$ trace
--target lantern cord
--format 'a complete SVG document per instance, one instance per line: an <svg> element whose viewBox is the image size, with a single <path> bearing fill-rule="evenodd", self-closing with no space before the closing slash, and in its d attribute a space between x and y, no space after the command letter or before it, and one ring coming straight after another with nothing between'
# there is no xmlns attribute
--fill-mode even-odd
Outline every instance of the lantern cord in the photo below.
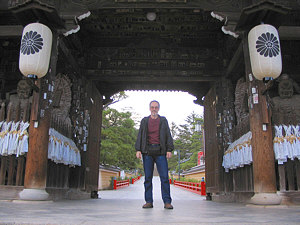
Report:
<svg viewBox="0 0 300 225"><path fill-rule="evenodd" d="M265 85L265 87L262 93L264 96L268 90L274 85L274 80L269 80Z"/></svg>
<svg viewBox="0 0 300 225"><path fill-rule="evenodd" d="M35 84L35 80L37 79L29 78L25 77L25 79L27 83L35 92L39 92L39 87Z"/></svg>

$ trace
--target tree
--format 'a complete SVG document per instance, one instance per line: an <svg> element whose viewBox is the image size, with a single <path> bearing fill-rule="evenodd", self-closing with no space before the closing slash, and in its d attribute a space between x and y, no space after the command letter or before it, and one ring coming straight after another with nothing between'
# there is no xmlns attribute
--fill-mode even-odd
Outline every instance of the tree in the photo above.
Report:
<svg viewBox="0 0 300 225"><path fill-rule="evenodd" d="M197 165L198 153L200 151L202 151L202 133L195 130L196 124L200 122L201 123L203 122L203 118L193 112L185 119L186 123L178 126L171 126L172 134L174 138L174 144L175 150L180 151L180 161L183 163L180 163L180 169L185 170L189 169ZM169 161L169 165L170 171L174 171L178 172L178 156L172 157Z"/></svg>
<svg viewBox="0 0 300 225"><path fill-rule="evenodd" d="M134 127L134 122L131 118L131 112L118 112L117 110L107 107L103 112L103 117L101 138L100 161L101 163L106 164L117 166L123 169L133 169L137 168L140 161L135 157L135 150L134 146L136 139L137 131Z"/></svg>
<svg viewBox="0 0 300 225"><path fill-rule="evenodd" d="M178 126L173 122L172 122L170 127L170 131L173 138L175 138L177 133Z"/></svg>
<svg viewBox="0 0 300 225"><path fill-rule="evenodd" d="M103 109L103 110L107 108L111 105L116 103L127 98L128 96L124 93L126 92L122 91L120 92L115 94L109 99L108 99L106 104L104 104Z"/></svg>

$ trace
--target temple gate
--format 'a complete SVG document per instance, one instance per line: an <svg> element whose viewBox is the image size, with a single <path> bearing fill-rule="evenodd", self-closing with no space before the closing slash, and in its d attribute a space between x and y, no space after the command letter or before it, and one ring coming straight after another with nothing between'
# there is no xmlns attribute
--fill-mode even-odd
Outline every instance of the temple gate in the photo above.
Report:
<svg viewBox="0 0 300 225"><path fill-rule="evenodd" d="M255 204L279 204L283 195L285 201L295 201L299 193L300 182L299 147L299 111L298 107L299 75L300 4L296 1L237 1L158 0L132 1L127 0L83 1L78 0L58 1L48 0L14 1L8 0L0 2L0 92L1 98L0 189L13 199L20 193L21 199L33 200L97 197L102 106L116 93L125 90L170 90L185 91L197 97L194 103L204 105L207 194L207 199L218 201L250 201ZM249 56L247 33L255 26L266 22L277 28L279 33L284 76L271 80L258 80L253 76ZM23 26L37 21L49 27L53 35L49 72L35 83L21 75L18 66ZM288 149L283 155L281 145Z"/></svg>

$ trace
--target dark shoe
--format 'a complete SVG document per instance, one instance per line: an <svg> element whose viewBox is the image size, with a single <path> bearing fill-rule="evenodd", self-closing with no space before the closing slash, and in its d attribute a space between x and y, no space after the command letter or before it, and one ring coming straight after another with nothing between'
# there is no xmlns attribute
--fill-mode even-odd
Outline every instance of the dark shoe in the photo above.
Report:
<svg viewBox="0 0 300 225"><path fill-rule="evenodd" d="M151 203L147 203L143 205L142 208L153 208L153 204Z"/></svg>
<svg viewBox="0 0 300 225"><path fill-rule="evenodd" d="M173 209L173 206L169 203L165 203L164 208L167 209Z"/></svg>

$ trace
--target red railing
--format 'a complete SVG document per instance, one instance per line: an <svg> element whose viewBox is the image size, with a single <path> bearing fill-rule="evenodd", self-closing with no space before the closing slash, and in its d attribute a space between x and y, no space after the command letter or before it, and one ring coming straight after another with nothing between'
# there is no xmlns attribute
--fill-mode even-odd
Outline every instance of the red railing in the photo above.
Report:
<svg viewBox="0 0 300 225"><path fill-rule="evenodd" d="M174 185L187 190L195 193L200 194L203 196L207 195L206 194L206 191L205 182L203 181L200 183L191 182L177 181L175 179L173 183Z"/></svg>
<svg viewBox="0 0 300 225"><path fill-rule="evenodd" d="M129 179L127 180L122 180L120 181L114 180L114 188L113 186L114 190L127 186L129 186Z"/></svg>
<svg viewBox="0 0 300 225"><path fill-rule="evenodd" d="M132 179L132 184L133 184L142 177L141 176L140 174L138 177Z"/></svg>

